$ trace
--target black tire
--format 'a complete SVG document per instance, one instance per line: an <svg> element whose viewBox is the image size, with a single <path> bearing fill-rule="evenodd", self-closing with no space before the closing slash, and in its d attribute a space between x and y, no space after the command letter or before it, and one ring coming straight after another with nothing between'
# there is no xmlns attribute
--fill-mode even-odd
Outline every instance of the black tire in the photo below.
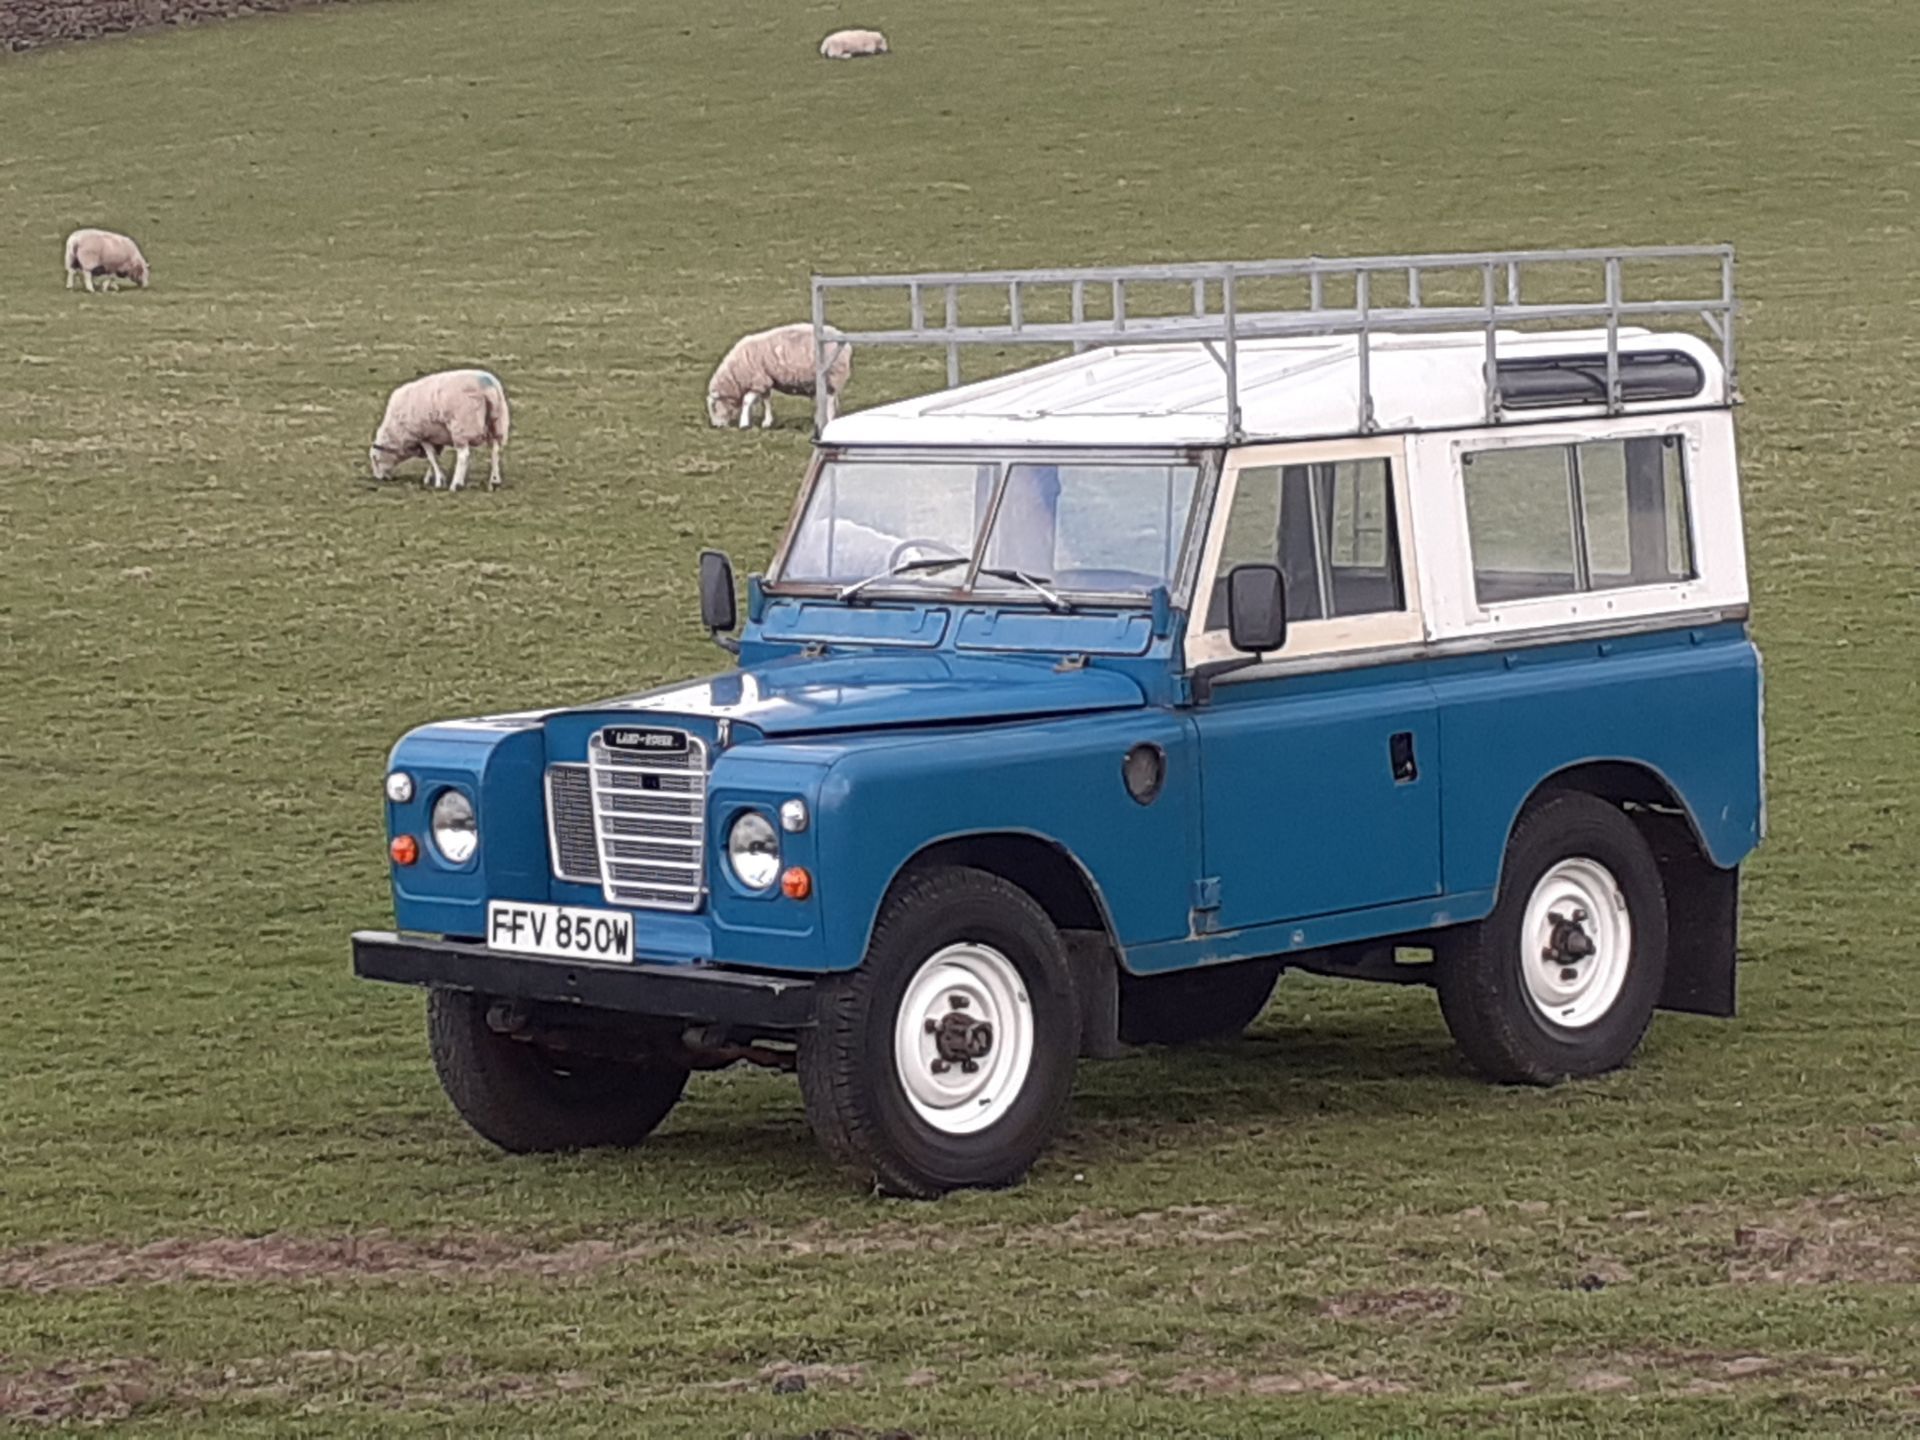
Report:
<svg viewBox="0 0 1920 1440"><path fill-rule="evenodd" d="M1667 903L1658 863L1633 822L1615 805L1583 792L1552 793L1529 806L1515 826L1508 842L1495 909L1484 921L1442 932L1436 938L1436 986L1445 1021L1468 1061L1496 1081L1544 1085L1612 1070L1627 1062L1644 1037L1663 986L1667 954ZM1522 965L1546 962L1537 938L1523 940L1527 909L1541 880L1559 865L1580 860L1596 862L1610 872L1630 923L1625 975L1615 998L1591 1021L1573 1029L1555 1022L1530 993Z"/></svg>
<svg viewBox="0 0 1920 1440"><path fill-rule="evenodd" d="M887 899L860 968L821 983L815 1026L800 1039L798 1071L808 1119L823 1146L861 1188L911 1198L934 1198L956 1188L999 1188L1019 1181L1059 1131L1068 1110L1080 1038L1079 1008L1063 943L1046 913L1023 889L993 875L966 867L928 869L901 882ZM1030 1007L1034 1049L1026 1077L999 1118L973 1133L951 1134L922 1119L909 1098L895 1061L895 1021L914 979L930 958L956 943L990 947L1015 967Z"/></svg>
<svg viewBox="0 0 1920 1440"><path fill-rule="evenodd" d="M432 1059L442 1087L458 1113L476 1133L508 1152L529 1153L636 1145L655 1130L679 1101L689 1080L686 1069L654 1068L554 1052L495 1031L487 1024L487 997L436 988L428 994L428 1029Z"/></svg>
<svg viewBox="0 0 1920 1440"><path fill-rule="evenodd" d="M1239 1036L1259 1016L1270 999L1282 968L1277 960L1255 960L1149 977L1122 974L1120 985L1120 1035L1125 1044L1182 1045Z"/></svg>

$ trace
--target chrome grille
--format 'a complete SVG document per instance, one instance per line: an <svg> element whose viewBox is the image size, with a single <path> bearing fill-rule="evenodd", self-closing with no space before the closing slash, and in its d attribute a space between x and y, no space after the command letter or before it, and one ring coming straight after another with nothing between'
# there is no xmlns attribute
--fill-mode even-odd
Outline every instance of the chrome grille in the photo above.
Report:
<svg viewBox="0 0 1920 1440"><path fill-rule="evenodd" d="M708 750L699 738L688 734L686 751L676 754L611 749L604 742L604 732L597 732L589 742L589 771L596 850L604 896L610 904L674 910L697 910L704 891L704 827Z"/></svg>
<svg viewBox="0 0 1920 1440"><path fill-rule="evenodd" d="M546 774L548 829L551 869L557 877L574 883L601 885L600 859L595 831L593 799L589 767L583 764L556 764L548 767Z"/></svg>

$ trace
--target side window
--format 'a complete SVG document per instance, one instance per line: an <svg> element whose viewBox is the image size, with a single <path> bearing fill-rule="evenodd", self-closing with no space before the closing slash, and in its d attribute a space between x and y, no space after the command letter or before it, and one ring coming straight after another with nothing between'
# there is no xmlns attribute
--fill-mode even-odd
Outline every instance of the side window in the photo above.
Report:
<svg viewBox="0 0 1920 1440"><path fill-rule="evenodd" d="M1685 580L1694 575L1681 449L1678 437L1651 437L1471 452L1461 457L1477 599L1482 604Z"/></svg>
<svg viewBox="0 0 1920 1440"><path fill-rule="evenodd" d="M1405 602L1388 462L1384 457L1324 463L1250 468L1239 472L1207 618L1207 629L1225 628L1225 578L1235 565L1260 562L1278 564L1284 576L1289 620L1310 621L1403 610Z"/></svg>

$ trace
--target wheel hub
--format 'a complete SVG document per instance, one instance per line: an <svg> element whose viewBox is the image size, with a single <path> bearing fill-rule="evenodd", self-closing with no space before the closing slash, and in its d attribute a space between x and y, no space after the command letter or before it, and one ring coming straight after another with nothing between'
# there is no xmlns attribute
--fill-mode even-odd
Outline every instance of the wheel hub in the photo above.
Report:
<svg viewBox="0 0 1920 1440"><path fill-rule="evenodd" d="M949 1012L937 1021L930 1018L925 1021L924 1032L934 1037L936 1057L928 1063L931 1073L942 1073L954 1065L959 1065L964 1073L974 1073L979 1061L991 1053L994 1040L993 1026L989 1023L974 1019L967 1013L968 1001L966 996L956 993L948 996Z"/></svg>
<svg viewBox="0 0 1920 1440"><path fill-rule="evenodd" d="M1543 1018L1560 1027L1576 1030L1597 1023L1611 1008L1624 986L1632 945L1632 927L1625 900L1613 875L1599 861L1572 857L1555 865L1539 880L1529 901L1523 931L1523 977L1528 998Z"/></svg>
<svg viewBox="0 0 1920 1440"><path fill-rule="evenodd" d="M919 1117L944 1134L966 1134L982 1129L1000 1117L1018 1096L1030 1070L1034 1048L1033 1010L1018 969L1005 955L985 945L964 942L945 947L929 958L907 983L897 1014L894 1038L895 1071L908 1102Z"/></svg>

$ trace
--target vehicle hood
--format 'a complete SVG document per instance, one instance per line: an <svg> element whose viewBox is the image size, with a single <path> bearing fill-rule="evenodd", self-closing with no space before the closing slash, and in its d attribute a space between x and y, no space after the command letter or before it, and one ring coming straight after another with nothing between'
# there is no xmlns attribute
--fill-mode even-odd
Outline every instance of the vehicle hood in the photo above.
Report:
<svg viewBox="0 0 1920 1440"><path fill-rule="evenodd" d="M792 736L858 729L923 726L1139 708L1146 700L1136 682L1117 671L1088 668L1060 669L1054 661L922 653L784 659L695 682L642 693L582 708L730 720L748 724L769 736Z"/></svg>

